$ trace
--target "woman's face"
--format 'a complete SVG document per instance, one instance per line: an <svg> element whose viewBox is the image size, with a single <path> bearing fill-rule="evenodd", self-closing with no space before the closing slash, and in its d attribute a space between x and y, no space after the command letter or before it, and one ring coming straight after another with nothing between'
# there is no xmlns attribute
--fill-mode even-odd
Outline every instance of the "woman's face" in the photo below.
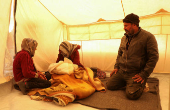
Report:
<svg viewBox="0 0 170 110"><path fill-rule="evenodd" d="M63 52L61 50L61 53L63 56L64 57L68 56Z"/></svg>

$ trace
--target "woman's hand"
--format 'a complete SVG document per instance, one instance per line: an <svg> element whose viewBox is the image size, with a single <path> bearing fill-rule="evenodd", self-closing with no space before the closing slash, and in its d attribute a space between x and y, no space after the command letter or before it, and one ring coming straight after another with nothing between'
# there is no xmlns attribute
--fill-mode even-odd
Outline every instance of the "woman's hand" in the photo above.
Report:
<svg viewBox="0 0 170 110"><path fill-rule="evenodd" d="M47 80L46 76L44 75L46 74L41 73L43 72L38 71L39 77L41 79Z"/></svg>
<svg viewBox="0 0 170 110"><path fill-rule="evenodd" d="M119 69L115 69L110 73L110 77L114 74L116 74L118 70Z"/></svg>

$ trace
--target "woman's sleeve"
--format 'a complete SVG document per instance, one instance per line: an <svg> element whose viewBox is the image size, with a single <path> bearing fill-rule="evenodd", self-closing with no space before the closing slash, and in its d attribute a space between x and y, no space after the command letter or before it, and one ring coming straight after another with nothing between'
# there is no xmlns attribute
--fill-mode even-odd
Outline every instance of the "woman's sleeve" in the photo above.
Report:
<svg viewBox="0 0 170 110"><path fill-rule="evenodd" d="M78 50L76 50L73 54L74 56L72 60L73 64L77 64L79 66L84 67L80 62L80 58Z"/></svg>
<svg viewBox="0 0 170 110"><path fill-rule="evenodd" d="M60 51L59 52L58 57L56 61L57 64L59 61L64 61L64 58Z"/></svg>
<svg viewBox="0 0 170 110"><path fill-rule="evenodd" d="M34 70L34 66L32 58L27 54L23 54L21 57L22 59L21 63L22 73L25 78L34 78L38 75L36 75L36 71Z"/></svg>

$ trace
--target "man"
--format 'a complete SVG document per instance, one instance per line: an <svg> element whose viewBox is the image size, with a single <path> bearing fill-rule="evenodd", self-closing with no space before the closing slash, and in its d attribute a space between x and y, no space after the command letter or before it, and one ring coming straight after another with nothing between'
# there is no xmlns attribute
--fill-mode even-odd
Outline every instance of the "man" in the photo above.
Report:
<svg viewBox="0 0 170 110"><path fill-rule="evenodd" d="M121 40L121 43L119 48L117 57L114 69L110 74L110 77L106 84L108 89L111 90L115 90L123 88L121 87L126 87L126 95L129 99L133 100L137 99L142 95L147 79L153 71L158 60L159 55L158 52L157 42L153 34L150 33L144 30L140 27L139 28L139 23L140 21L138 16L132 13L128 15L123 19L125 33Z"/></svg>
<svg viewBox="0 0 170 110"><path fill-rule="evenodd" d="M15 56L15 58L13 64L13 70L14 78L16 82L17 83L13 86L16 88L21 90L21 92L25 95L27 94L29 89L36 88L44 88L49 87L51 86L51 82L47 80L46 75L36 70L35 66L34 65L32 57L34 56L36 48L38 44L36 41L30 38L24 38L21 45L22 50L18 52ZM18 87L19 85L19 88Z"/></svg>

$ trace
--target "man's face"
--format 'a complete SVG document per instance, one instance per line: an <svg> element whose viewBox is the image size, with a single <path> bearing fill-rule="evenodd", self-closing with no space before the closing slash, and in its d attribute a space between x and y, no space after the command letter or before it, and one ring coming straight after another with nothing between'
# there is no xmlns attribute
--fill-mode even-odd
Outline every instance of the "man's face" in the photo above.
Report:
<svg viewBox="0 0 170 110"><path fill-rule="evenodd" d="M124 29L127 35L133 35L134 33L134 27L133 29L134 25L134 24L124 22Z"/></svg>

